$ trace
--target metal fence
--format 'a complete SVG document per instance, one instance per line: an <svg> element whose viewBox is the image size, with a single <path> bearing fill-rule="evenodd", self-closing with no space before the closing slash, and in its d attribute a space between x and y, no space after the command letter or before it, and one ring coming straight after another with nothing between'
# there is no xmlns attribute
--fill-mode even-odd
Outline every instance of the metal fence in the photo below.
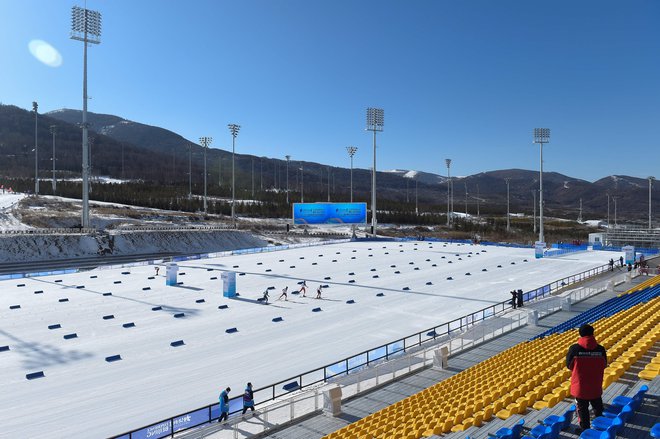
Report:
<svg viewBox="0 0 660 439"><path fill-rule="evenodd" d="M281 399L294 392L314 387L342 376L346 376L369 367L374 364L404 356L411 351L463 332L488 319L502 314L511 308L511 301L503 301L451 321L424 330L338 361L255 390L254 395L255 402L260 404ZM154 424L114 436L113 439L130 439L143 438L156 439L166 437L213 421L219 418L220 414L218 402L184 413L180 414ZM540 300L565 287L588 279L609 270L608 263L598 267L565 277L523 294L524 302L532 302ZM230 400L229 410L230 416L239 413L242 409L242 395Z"/></svg>

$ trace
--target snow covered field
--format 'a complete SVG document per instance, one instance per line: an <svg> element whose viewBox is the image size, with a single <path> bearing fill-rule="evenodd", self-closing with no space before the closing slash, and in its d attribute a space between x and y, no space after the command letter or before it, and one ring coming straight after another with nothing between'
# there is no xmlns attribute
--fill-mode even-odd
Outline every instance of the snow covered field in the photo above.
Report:
<svg viewBox="0 0 660 439"><path fill-rule="evenodd" d="M165 286L164 266L156 278L153 266L88 271L74 274L3 281L0 285L0 347L9 345L9 350L0 350L1 406L3 410L2 435L9 437L105 437L143 426L217 401L218 392L228 384L234 390L230 396L238 396L248 380L260 388L508 299L512 288L528 291L562 277L601 265L619 254L592 252L577 253L560 258L534 260L533 250L424 242L364 242L327 245L180 263L179 287ZM238 299L222 298L220 275L225 270L237 271ZM276 301L283 286L295 291L303 278L308 284L307 298L289 294L289 301ZM269 285L271 304L266 306L255 301ZM327 284L322 300L313 299L318 284ZM28 381L25 374L44 371L44 377ZM105 362L106 356L121 355L122 361ZM185 346L170 347L171 341L184 340ZM224 331L234 326L239 331L230 335ZM282 317L284 321L273 323L274 317ZM75 332L76 338L63 338ZM183 312L184 318L172 317Z"/></svg>

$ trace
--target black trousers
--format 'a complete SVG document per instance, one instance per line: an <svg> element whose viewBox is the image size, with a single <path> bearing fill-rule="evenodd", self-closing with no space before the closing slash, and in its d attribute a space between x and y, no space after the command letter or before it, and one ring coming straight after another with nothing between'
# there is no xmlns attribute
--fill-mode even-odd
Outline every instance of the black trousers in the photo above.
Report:
<svg viewBox="0 0 660 439"><path fill-rule="evenodd" d="M222 412L220 418L219 416L218 422L222 422L223 420L227 420L228 418L228 412Z"/></svg>
<svg viewBox="0 0 660 439"><path fill-rule="evenodd" d="M245 414L249 408L253 413L255 410L253 406L244 406L242 412L242 414Z"/></svg>
<svg viewBox="0 0 660 439"><path fill-rule="evenodd" d="M603 412L603 406L602 397L597 397L599 398L589 400L576 398L577 411L579 424L582 429L586 429L590 428L590 420L589 407L590 403L594 411L595 417L602 416Z"/></svg>

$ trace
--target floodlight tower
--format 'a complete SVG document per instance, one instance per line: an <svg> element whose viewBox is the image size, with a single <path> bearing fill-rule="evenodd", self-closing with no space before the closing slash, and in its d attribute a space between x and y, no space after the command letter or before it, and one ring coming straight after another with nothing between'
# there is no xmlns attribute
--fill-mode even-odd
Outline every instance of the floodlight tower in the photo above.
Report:
<svg viewBox="0 0 660 439"><path fill-rule="evenodd" d="M232 136L232 197L231 214L234 228L236 228L235 205L235 140L238 134L241 127L237 124L228 124L228 127Z"/></svg>
<svg viewBox="0 0 660 439"><path fill-rule="evenodd" d="M384 110L379 108L371 108L367 108L366 119L366 130L373 132L373 157L372 180L372 198L371 202L372 218L372 235L375 237L377 233L377 224L376 213L377 209L376 204L376 132L382 132L384 127Z"/></svg>
<svg viewBox="0 0 660 439"><path fill-rule="evenodd" d="M203 206L203 210L206 215L207 211L207 151L209 146L212 142L212 137L203 136L199 138L200 143L204 150L204 191Z"/></svg>
<svg viewBox="0 0 660 439"><path fill-rule="evenodd" d="M300 169L301 181L301 203L304 203L304 168L302 164L301 165Z"/></svg>
<svg viewBox="0 0 660 439"><path fill-rule="evenodd" d="M450 209L450 205L451 185L450 168L452 159L445 159L447 170L447 226L449 227L451 224L450 217L451 219Z"/></svg>
<svg viewBox="0 0 660 439"><path fill-rule="evenodd" d="M350 172L350 201L352 204L353 200L353 158L358 149L357 147L353 146L347 146L346 149L350 158L350 165L351 163Z"/></svg>
<svg viewBox="0 0 660 439"><path fill-rule="evenodd" d="M191 166L192 160L192 143L189 143L189 171L189 187L188 200L192 200L192 164Z"/></svg>
<svg viewBox="0 0 660 439"><path fill-rule="evenodd" d="M72 9L72 22L70 38L75 40L82 41L84 46L83 55L83 102L82 125L82 218L82 227L85 228L89 227L89 161L88 138L87 109L87 44L100 44L101 28L101 16L100 12L74 6Z"/></svg>
<svg viewBox="0 0 660 439"><path fill-rule="evenodd" d="M52 187L53 195L55 195L56 187L56 178L55 173L56 167L55 163L56 161L55 156L56 158L55 151L55 138L57 129L57 125L51 125L50 127L50 131L52 135Z"/></svg>
<svg viewBox="0 0 660 439"><path fill-rule="evenodd" d="M509 198L510 192L510 178L505 178L505 181L507 189L507 215L506 219L507 219L506 231L509 232L510 230L510 196Z"/></svg>
<svg viewBox="0 0 660 439"><path fill-rule="evenodd" d="M617 201L618 197L617 196L613 196L612 198L614 203L614 227L615 229L618 227L617 218Z"/></svg>
<svg viewBox="0 0 660 439"><path fill-rule="evenodd" d="M289 164L291 156L289 155L285 155L286 161L286 200L287 206L289 203Z"/></svg>
<svg viewBox="0 0 660 439"><path fill-rule="evenodd" d="M536 200L536 190L534 189L532 190L533 200L533 232L535 233L537 232L536 219L536 205L537 207Z"/></svg>
<svg viewBox="0 0 660 439"><path fill-rule="evenodd" d="M607 226L609 230L610 224L610 193L608 192L606 192L607 200Z"/></svg>
<svg viewBox="0 0 660 439"><path fill-rule="evenodd" d="M35 153L35 196L38 196L39 192L38 166L38 133L37 135L38 127L38 103L34 100L32 104L33 105L33 109L35 117L35 145L34 149Z"/></svg>
<svg viewBox="0 0 660 439"><path fill-rule="evenodd" d="M652 229L652 183L654 179L655 181L655 177L651 176L648 177L649 185L649 229Z"/></svg>
<svg viewBox="0 0 660 439"><path fill-rule="evenodd" d="M543 145L550 142L550 128L534 128L533 133L534 143L540 145L540 168L539 191L539 235L538 242L544 242L543 210L543 186L542 182L543 170Z"/></svg>

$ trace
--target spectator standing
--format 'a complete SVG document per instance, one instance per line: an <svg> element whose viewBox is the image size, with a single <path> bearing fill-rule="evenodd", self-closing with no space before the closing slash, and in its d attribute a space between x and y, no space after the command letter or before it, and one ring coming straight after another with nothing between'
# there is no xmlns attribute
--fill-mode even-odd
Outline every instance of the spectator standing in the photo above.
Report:
<svg viewBox="0 0 660 439"><path fill-rule="evenodd" d="M579 426L583 430L590 428L589 405L593 408L596 417L601 416L603 412L602 391L603 376L607 363L606 349L597 343L594 334L594 329L591 325L585 324L578 329L580 337L577 343L570 347L567 354L566 365L572 372L571 377L571 395L576 398Z"/></svg>
<svg viewBox="0 0 660 439"><path fill-rule="evenodd" d="M518 308L523 307L523 290L518 288L516 296L517 302L517 306Z"/></svg>
<svg viewBox="0 0 660 439"><path fill-rule="evenodd" d="M242 415L244 416L248 409L251 409L252 412L254 412L254 395L252 387L252 383L248 382L243 396L243 406Z"/></svg>
<svg viewBox="0 0 660 439"><path fill-rule="evenodd" d="M514 310L515 308L516 310L517 302L517 293L515 290L511 290L510 293L512 297L510 302Z"/></svg>
<svg viewBox="0 0 660 439"><path fill-rule="evenodd" d="M620 267L623 267L624 265L624 260L623 256L620 256L619 260L620 264Z"/></svg>
<svg viewBox="0 0 660 439"><path fill-rule="evenodd" d="M228 419L229 407L229 399L228 395L231 390L229 386L226 389L222 391L219 397L220 409L221 414L218 420L219 423Z"/></svg>

